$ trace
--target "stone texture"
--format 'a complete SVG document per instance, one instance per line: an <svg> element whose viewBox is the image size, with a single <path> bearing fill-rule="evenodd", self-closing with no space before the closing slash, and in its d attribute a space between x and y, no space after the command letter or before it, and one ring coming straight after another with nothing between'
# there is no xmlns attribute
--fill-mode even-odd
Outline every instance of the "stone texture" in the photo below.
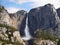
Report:
<svg viewBox="0 0 60 45"><path fill-rule="evenodd" d="M41 7L40 7L32 9L30 11L28 14L28 20L29 24L28 22L29 26L30 32L32 36L37 36L33 34L35 33L34 32L38 29L46 29L48 32L49 30L48 29L51 28L53 30L53 33L56 33L54 31L57 31L56 28L58 27L59 19L58 15L57 14L56 10L53 5L49 4L46 5ZM32 30L32 31L31 32L31 30ZM55 35L56 34L54 34L54 35Z"/></svg>
<svg viewBox="0 0 60 45"><path fill-rule="evenodd" d="M15 44L20 45L25 45L25 43L22 39L20 35L19 29L18 31L20 24L21 26L20 22L21 23L24 17L24 15L27 13L23 10L19 11L14 14L9 14L6 9L2 6L0 6L0 43L1 41L0 45L17 45ZM12 30L16 29L16 31L14 31ZM8 27L7 28L7 26L8 26ZM11 29L11 27L12 27L12 28Z"/></svg>
<svg viewBox="0 0 60 45"><path fill-rule="evenodd" d="M21 35L22 37L25 36L24 28L25 30L26 18L28 16L28 26L29 26L29 31L33 38L36 38L37 35L37 36L39 31L42 31L43 30L47 32L47 34L52 34L53 36L55 36L55 37L60 37L60 8L56 10L53 5L50 4L46 4L45 6L37 7L37 8L34 8L30 10L28 13L26 11L23 10L21 10L13 14L9 14L6 9L5 10L3 6L0 6L0 24L3 24L3 25L8 25L8 26L11 26L17 29L17 31L8 32L11 37L11 40L12 42L19 42L19 43L22 43L23 45L26 45L25 42L21 39ZM26 42L28 45L32 45L32 43L35 43L36 45L40 45L41 44L43 45L43 41L44 43L48 43L48 45L50 44L51 45L52 44L52 45L57 45L53 42L51 40L40 40L38 41L38 39L34 39L34 40L33 39ZM6 27L1 27L1 25L0 25L0 37L5 40L4 41L7 40L9 41L10 40L8 34L6 33L7 30L11 30L6 28ZM1 42L0 45L2 45L5 44L4 42ZM13 45L10 43L10 44L6 44L6 45ZM28 44L28 43L31 43L31 44ZM12 35L11 35L12 34ZM52 43L53 43L53 44ZM14 44L15 45L15 44ZM17 45L18 45L18 44ZM45 44L44 45L45 45Z"/></svg>

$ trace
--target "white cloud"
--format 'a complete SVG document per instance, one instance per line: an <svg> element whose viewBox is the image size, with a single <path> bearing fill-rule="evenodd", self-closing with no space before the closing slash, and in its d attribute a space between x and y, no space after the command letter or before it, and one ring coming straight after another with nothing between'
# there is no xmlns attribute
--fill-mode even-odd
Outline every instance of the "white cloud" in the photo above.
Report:
<svg viewBox="0 0 60 45"><path fill-rule="evenodd" d="M19 8L11 7L7 8L6 8L9 13L14 13L20 10Z"/></svg>
<svg viewBox="0 0 60 45"><path fill-rule="evenodd" d="M6 7L8 8L4 8L9 12L7 13L16 13L18 11L23 10L28 11L28 10L24 8L20 8L12 7Z"/></svg>
<svg viewBox="0 0 60 45"><path fill-rule="evenodd" d="M55 9L56 8L60 7L60 0L55 0L57 1L53 0L37 0L34 2L35 3L31 5L34 7L43 6L46 4L50 3L54 5ZM33 6L33 5L34 5L35 6Z"/></svg>
<svg viewBox="0 0 60 45"><path fill-rule="evenodd" d="M19 4L27 3L28 2L32 2L32 5L30 6L35 7L42 6L48 3L50 3L54 5L56 9L57 8L60 7L60 0L9 0L12 2Z"/></svg>
<svg viewBox="0 0 60 45"><path fill-rule="evenodd" d="M29 2L35 2L35 0L10 0L8 1L14 2L18 4L21 4Z"/></svg>

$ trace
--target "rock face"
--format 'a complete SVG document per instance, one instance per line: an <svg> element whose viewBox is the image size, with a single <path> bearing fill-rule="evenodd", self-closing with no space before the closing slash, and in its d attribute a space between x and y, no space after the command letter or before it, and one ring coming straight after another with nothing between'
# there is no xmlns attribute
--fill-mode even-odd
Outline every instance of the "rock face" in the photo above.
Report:
<svg viewBox="0 0 60 45"><path fill-rule="evenodd" d="M57 22L59 19L57 18L59 18L57 14L56 9L52 6L54 5L48 4L47 5L40 7L32 9L30 11L28 14L29 21L27 22L29 22L29 26L31 35L35 36L34 35L34 31L38 29L47 29L48 32L49 30L48 29L50 28L54 30L57 28ZM31 30L32 30L32 31L31 32Z"/></svg>
<svg viewBox="0 0 60 45"><path fill-rule="evenodd" d="M53 5L50 4L47 4L47 5L41 7L38 7L38 8L34 8L30 10L29 13L27 13L23 20L22 20L21 27L20 27L20 30L21 32L20 33L22 37L25 36L24 29L25 29L25 25L26 23L25 22L26 22L26 17L28 16L28 27L29 27L29 31L32 37L36 38L35 37L38 37L38 33L41 33L41 32L44 33L44 35L42 34L43 36L45 35L46 36L45 34L47 34L47 37L48 37L48 34L51 37L52 34L52 37L59 37L60 36L60 30L59 29L60 29L60 25L59 25L60 24L60 20L56 10ZM28 45L31 43L31 41L28 41L29 44ZM41 31L44 31L44 32ZM46 38L46 37L45 38ZM34 42L34 41L33 42ZM45 42L45 41L44 41ZM48 41L47 41L48 42ZM37 43L37 42L36 42ZM52 43L53 43L53 42ZM39 44L40 45L40 44ZM54 45L55 45L55 44Z"/></svg>
<svg viewBox="0 0 60 45"><path fill-rule="evenodd" d="M25 45L24 41L21 39L20 32L19 31L15 31L13 34L13 37L18 40L15 40L22 44Z"/></svg>
<svg viewBox="0 0 60 45"><path fill-rule="evenodd" d="M60 8L57 9L57 13L59 17L59 21L58 21L58 35L60 35ZM60 36L59 36L60 37Z"/></svg>
<svg viewBox="0 0 60 45"><path fill-rule="evenodd" d="M11 18L11 19L15 20L12 22L16 21L14 22L17 22L15 24L13 23L14 25L16 24L17 28L19 28L23 19L25 16L25 15L27 12L23 10L21 10L13 14L9 14L9 15Z"/></svg>
<svg viewBox="0 0 60 45"><path fill-rule="evenodd" d="M55 37L60 37L60 20L58 15L59 14L59 11L57 15L57 12L53 5L50 4L47 4L48 5L42 6L42 7L34 8L30 10L30 12L28 13L28 25L29 25L29 30L31 35L32 35L32 37L34 37L34 38L37 37L38 33L40 31L41 34L41 31L44 31L43 33L47 33L51 37L51 35ZM42 41L43 43L40 42L39 43L43 44L43 45L49 45L50 44L51 45L51 43L54 43L54 42L48 40L46 41L46 40L45 41ZM48 43L48 44L43 44L43 43ZM52 44L52 45L56 45L56 44ZM40 45L40 44L37 44L37 45ZM36 43L38 43L37 41ZM42 34L44 36L44 35ZM46 35L45 36L46 36ZM48 36L47 36L48 37Z"/></svg>
<svg viewBox="0 0 60 45"><path fill-rule="evenodd" d="M57 12L60 19L60 8L59 9L58 7Z"/></svg>
<svg viewBox="0 0 60 45"><path fill-rule="evenodd" d="M21 36L25 35L24 34L24 30L23 32L25 25L25 21L27 12L23 10L19 11L13 14L10 14L10 17L15 20L15 22L18 22L16 24L17 28L20 32ZM13 23L15 26L14 22L14 20Z"/></svg>
<svg viewBox="0 0 60 45"><path fill-rule="evenodd" d="M14 14L9 14L6 9L2 6L0 6L0 39L1 43L0 44L3 45L17 45L15 44L20 45L25 45L25 42L22 40L18 29L20 29L18 27L20 26L23 19L26 13L26 11L22 10L17 12Z"/></svg>
<svg viewBox="0 0 60 45"><path fill-rule="evenodd" d="M0 23L8 25L10 25L11 27L12 23L12 22L9 16L7 11L4 9L0 12Z"/></svg>
<svg viewBox="0 0 60 45"><path fill-rule="evenodd" d="M49 40L36 40L33 42L37 44L35 45L57 45L56 42Z"/></svg>
<svg viewBox="0 0 60 45"><path fill-rule="evenodd" d="M54 6L50 4L46 4L45 6L41 6L42 7L34 8L30 10L28 14L26 11L23 10L21 10L13 14L9 14L6 9L5 10L3 6L0 6L0 41L2 42L0 44L3 45L3 44L10 45L11 44L12 45L12 42L14 45L22 45L22 44L25 45L25 42L22 40L21 35L22 37L25 36L25 31L24 30L25 30L25 25L26 25L26 19L28 15L28 27L29 27L29 31L32 37L37 37L38 36L38 33L41 33L41 32L45 34L52 34L48 36L51 36L51 35L55 37L60 37L60 9L57 9L57 10L54 8ZM41 43L42 44L43 41L44 43L49 43L50 44L53 43L52 41L49 40L42 40L42 41L39 40L38 42L37 40L35 39L36 40L36 43ZM30 45L31 42L31 45L32 45L32 43L34 42L33 39L32 40L28 40L28 43L27 44ZM6 43L9 43L9 44L6 44ZM53 45L55 45L55 43ZM44 32L41 31L44 31ZM51 43L48 42L51 42ZM39 41L41 41L39 42ZM44 36L44 35L43 35ZM32 41L32 42L31 41ZM40 44L39 45L40 45Z"/></svg>
<svg viewBox="0 0 60 45"><path fill-rule="evenodd" d="M26 14L22 21L20 28L20 33L23 38L25 36L25 32L24 29L25 31L26 20L27 14Z"/></svg>

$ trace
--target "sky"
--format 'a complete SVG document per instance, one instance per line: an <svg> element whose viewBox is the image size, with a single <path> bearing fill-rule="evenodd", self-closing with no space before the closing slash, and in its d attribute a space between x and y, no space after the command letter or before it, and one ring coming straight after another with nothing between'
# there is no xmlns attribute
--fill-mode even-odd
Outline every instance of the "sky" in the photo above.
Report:
<svg viewBox="0 0 60 45"><path fill-rule="evenodd" d="M3 5L8 12L10 13L14 13L20 10L24 10L28 12L30 11L30 9L38 7L43 6L46 4L51 3L49 4L53 4L56 9L60 7L60 0L0 0L0 5Z"/></svg>

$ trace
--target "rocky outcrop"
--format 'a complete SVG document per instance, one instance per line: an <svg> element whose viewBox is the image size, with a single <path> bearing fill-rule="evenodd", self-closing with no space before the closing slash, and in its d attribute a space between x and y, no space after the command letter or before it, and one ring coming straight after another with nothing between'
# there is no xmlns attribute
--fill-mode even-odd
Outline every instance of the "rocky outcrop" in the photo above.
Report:
<svg viewBox="0 0 60 45"><path fill-rule="evenodd" d="M26 20L27 14L26 14L21 23L20 30L19 28L21 36L24 37L25 36L25 32L24 29L25 31Z"/></svg>
<svg viewBox="0 0 60 45"><path fill-rule="evenodd" d="M9 14L6 9L2 6L0 6L0 41L1 43L0 44L3 45L25 45L25 43L22 39L19 32L18 28L18 24L19 26L22 21L25 13L23 10L16 12L18 13L13 14Z"/></svg>
<svg viewBox="0 0 60 45"><path fill-rule="evenodd" d="M31 9L28 14L26 11L22 10L19 11L13 14L9 14L6 9L5 10L3 6L0 6L0 39L1 43L0 44L3 45L4 44L9 45L11 45L9 44L14 45L12 44L17 45L15 44L20 45L25 45L27 44L28 45L37 44L35 45L40 45L41 44L46 45L51 44L49 45L53 44L51 45L57 45L54 43L55 42L50 40L54 40L56 36L57 37L60 37L60 9L57 9L57 12L53 5L49 4L45 4L47 5L43 6ZM39 39L31 39L27 41L26 42L26 44L25 43L22 39L21 37L22 35L22 37L25 36L25 31L24 33L26 23L26 19L28 15L28 23L29 31L32 37L33 38L39 38ZM39 40L41 37L42 39L41 40ZM45 39L49 39L47 40L45 40ZM43 39L44 39L43 41L42 38Z"/></svg>
<svg viewBox="0 0 60 45"><path fill-rule="evenodd" d="M9 14L10 17L11 17L11 19L13 20L13 25L17 26L17 28L20 28L21 23L23 19L25 17L25 14L27 14L27 12L23 10L21 10L13 14ZM14 21L17 22L14 24ZM16 25L15 24L16 24Z"/></svg>
<svg viewBox="0 0 60 45"><path fill-rule="evenodd" d="M57 13L60 19L60 8L58 8L57 11Z"/></svg>
<svg viewBox="0 0 60 45"><path fill-rule="evenodd" d="M58 31L56 30L58 26L57 23L58 25L59 19L59 18L57 14L56 10L53 5L49 4L46 5L41 7L40 7L32 9L30 11L28 14L28 19L30 32L32 36L36 36L36 34L34 34L35 31L40 30L47 30L49 32L51 31L49 29L51 28L52 29L55 36L56 36L56 33L54 33ZM32 31L31 32L31 30L32 30Z"/></svg>
<svg viewBox="0 0 60 45"><path fill-rule="evenodd" d="M20 32L19 31L15 31L13 34L13 36L15 39L15 40L24 45L25 45L24 41L21 39Z"/></svg>
<svg viewBox="0 0 60 45"><path fill-rule="evenodd" d="M60 38L60 8L58 8L57 11L58 17L59 15L58 27L58 34Z"/></svg>
<svg viewBox="0 0 60 45"><path fill-rule="evenodd" d="M7 11L5 9L1 11L0 14L0 23L3 24L10 25L11 26L12 25L12 21L9 16Z"/></svg>
<svg viewBox="0 0 60 45"><path fill-rule="evenodd" d="M57 45L57 43L53 41L49 40L36 40L33 42L37 45Z"/></svg>
<svg viewBox="0 0 60 45"><path fill-rule="evenodd" d="M24 30L23 32L25 25L25 21L27 12L23 10L21 10L13 14L9 14L11 18L11 19L15 20L16 23L17 21L16 25L14 24L14 20L13 23L16 27L17 25L17 28L20 32L21 36L24 35ZM23 25L23 23L24 23L24 24Z"/></svg>

